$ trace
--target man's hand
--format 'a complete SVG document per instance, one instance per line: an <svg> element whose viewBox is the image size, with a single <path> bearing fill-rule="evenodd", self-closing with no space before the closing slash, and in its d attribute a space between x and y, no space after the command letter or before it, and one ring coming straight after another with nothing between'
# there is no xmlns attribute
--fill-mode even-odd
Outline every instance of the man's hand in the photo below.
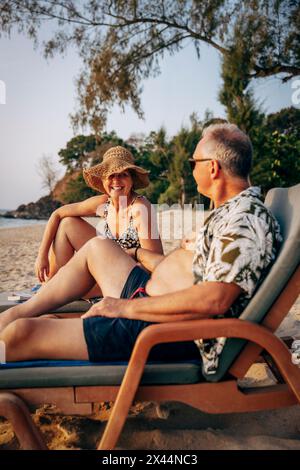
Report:
<svg viewBox="0 0 300 470"><path fill-rule="evenodd" d="M80 317L84 319L91 317L97 317L99 316L111 318L126 318L126 312L128 305L130 301L126 299L120 299L109 297L104 297L102 300L92 306L85 314Z"/></svg>

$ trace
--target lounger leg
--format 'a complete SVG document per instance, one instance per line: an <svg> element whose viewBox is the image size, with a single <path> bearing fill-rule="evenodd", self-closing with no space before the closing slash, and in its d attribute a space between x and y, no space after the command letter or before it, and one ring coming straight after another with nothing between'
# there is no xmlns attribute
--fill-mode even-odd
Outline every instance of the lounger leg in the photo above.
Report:
<svg viewBox="0 0 300 470"><path fill-rule="evenodd" d="M110 450L114 449L124 425L131 406L135 397L143 372L148 354L147 350L144 351L144 356L141 354L138 362L135 349L130 360L124 377L111 413L98 448L98 450Z"/></svg>
<svg viewBox="0 0 300 470"><path fill-rule="evenodd" d="M32 419L29 411L23 400L22 400L15 394L8 392L0 393L0 415L7 419L12 424L14 431L22 449L27 450L46 450L47 448L40 432L34 423Z"/></svg>
<svg viewBox="0 0 300 470"><path fill-rule="evenodd" d="M135 392L132 395L129 391L127 394L124 389L124 392L119 393L113 407L111 414L104 431L102 438L98 447L98 450L112 450L115 448L116 444L124 426L129 410L134 398Z"/></svg>

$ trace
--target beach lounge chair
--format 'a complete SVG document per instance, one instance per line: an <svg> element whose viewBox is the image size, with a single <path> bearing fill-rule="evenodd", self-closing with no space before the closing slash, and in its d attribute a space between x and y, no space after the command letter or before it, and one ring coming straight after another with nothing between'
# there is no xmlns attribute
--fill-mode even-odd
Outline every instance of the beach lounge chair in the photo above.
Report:
<svg viewBox="0 0 300 470"><path fill-rule="evenodd" d="M125 423L132 401L180 401L209 413L226 413L263 410L291 406L300 403L300 368L292 363L291 354L285 343L274 334L300 293L300 184L288 189L276 188L267 193L266 202L281 224L284 240L281 250L267 277L239 319L210 319L151 325L140 333L128 364L93 364L74 361L32 361L28 363L14 363L4 366L0 373L0 414L11 421L22 448L39 449L45 447L40 433L34 425L27 406L54 403L63 413L80 414L91 414L94 404L105 401L115 401L114 405L98 449L113 449ZM195 361L169 364L157 363L146 363L149 352L154 345L163 342L185 341L199 338L213 338L223 336L228 338L222 355L217 373L203 378L200 362ZM277 384L267 387L241 389L237 380L243 378L252 364L261 357L265 358L276 376Z"/></svg>

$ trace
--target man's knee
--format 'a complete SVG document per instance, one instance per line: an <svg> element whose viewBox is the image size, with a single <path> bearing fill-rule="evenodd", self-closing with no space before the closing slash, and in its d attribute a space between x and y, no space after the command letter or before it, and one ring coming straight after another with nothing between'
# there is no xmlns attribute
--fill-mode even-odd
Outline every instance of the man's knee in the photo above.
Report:
<svg viewBox="0 0 300 470"><path fill-rule="evenodd" d="M8 325L2 334L4 343L5 343L7 348L12 347L29 340L33 332L34 328L32 319L17 319Z"/></svg>

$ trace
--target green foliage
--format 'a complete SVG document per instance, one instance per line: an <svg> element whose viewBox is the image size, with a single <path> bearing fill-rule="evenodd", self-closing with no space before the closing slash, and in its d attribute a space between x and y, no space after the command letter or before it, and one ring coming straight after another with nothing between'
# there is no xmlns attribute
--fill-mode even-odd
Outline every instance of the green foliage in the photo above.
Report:
<svg viewBox="0 0 300 470"><path fill-rule="evenodd" d="M136 163L149 171L150 175L150 186L138 192L143 194L153 203L179 204L201 202L208 208L208 199L198 194L197 190L188 161L192 156L205 125L220 121L213 118L211 112L206 112L205 117L201 122L194 113L190 119L190 126L182 127L175 136L168 138L166 130L162 128L137 141L135 145L123 141L114 132L104 135L102 139L97 141L97 145L90 153L74 151L70 160L66 159L64 163L68 169L71 161L76 168L82 164L90 166L100 162L105 151L113 145L124 145L133 153ZM257 120L252 121L251 133L254 149L254 162L251 177L252 183L261 186L265 194L271 187L280 186L289 186L299 182L300 170L300 133L299 129L300 111L294 108L286 108L279 112L265 116L260 113ZM66 203L81 201L98 193L87 186L82 176L81 168L74 170L70 170L70 178L61 199ZM66 149L79 148L73 144L80 141L84 150L84 136L77 136L67 143ZM86 142L93 142L92 136L86 136ZM255 102L249 102L253 109L255 115ZM130 143L135 140L129 139Z"/></svg>
<svg viewBox="0 0 300 470"><path fill-rule="evenodd" d="M219 100L226 108L228 121L234 123L245 132L250 134L251 138L255 138L255 129L262 125L264 116L259 105L255 102L252 90L250 84L249 72L251 68L251 62L252 58L250 49L244 47L244 42L240 40L241 31L237 31L234 46L231 47L231 52L222 58L222 71L223 85L219 95Z"/></svg>
<svg viewBox="0 0 300 470"><path fill-rule="evenodd" d="M284 134L289 135L294 135L300 141L300 109L293 107L288 107L290 108L285 108L276 113L273 113L267 116L267 125L270 131L277 131Z"/></svg>
<svg viewBox="0 0 300 470"><path fill-rule="evenodd" d="M101 162L104 154L110 147L118 145L126 146L135 156L138 153L134 146L129 145L116 135L114 131L108 134L104 132L101 137L93 135L86 136L82 135L76 136L67 143L65 148L61 149L58 153L60 157L60 162L66 166L67 175L71 175L75 172L79 171L79 175L74 178L72 178L67 182L65 191L61 196L61 198L65 203L76 202L83 200L94 195L99 194L87 186L83 178L82 173L83 167L89 167L97 164Z"/></svg>
<svg viewBox="0 0 300 470"><path fill-rule="evenodd" d="M166 130L162 127L156 132L151 132L146 138L143 144L140 148L136 156L136 163L149 171L150 185L146 188L140 191L140 193L146 196L151 202L156 203L159 199L161 194L165 192L168 186L168 182L167 173L171 156L170 153L169 143L167 139Z"/></svg>
<svg viewBox="0 0 300 470"><path fill-rule="evenodd" d="M300 111L293 108L288 108L276 113L272 114L266 117L264 124L260 130L261 134L260 145L255 148L255 154L252 175L252 182L262 187L265 194L271 187L287 187L299 183L300 179L300 140L299 129Z"/></svg>
<svg viewBox="0 0 300 470"><path fill-rule="evenodd" d="M68 172L81 168L88 154L95 150L96 146L96 139L94 135L85 136L83 135L78 135L70 140L67 144L65 148L61 149L58 153L60 163L66 166Z"/></svg>
<svg viewBox="0 0 300 470"><path fill-rule="evenodd" d="M193 121L191 129L182 128L176 136L174 136L170 143L170 148L172 156L169 166L168 173L169 188L159 197L159 203L178 203L182 205L193 200L197 199L197 191L188 160L193 154L202 132L202 127L200 123Z"/></svg>
<svg viewBox="0 0 300 470"><path fill-rule="evenodd" d="M199 121L196 114L192 114L190 118L190 127L183 127L175 136L170 139L167 138L166 130L163 127L156 132L151 132L147 138L145 144L140 150L138 160L141 165L149 170L151 183L148 187L141 192L153 202L161 204L165 203L170 205L177 203L181 205L192 202L199 202L199 198L188 160L193 154L201 135L204 123L208 120L212 119L212 115L208 110L205 115L204 121Z"/></svg>
<svg viewBox="0 0 300 470"><path fill-rule="evenodd" d="M70 180L67 184L66 190L64 192L61 196L61 200L66 204L82 201L91 197L100 194L88 186L84 180L82 173L79 173L76 178Z"/></svg>
<svg viewBox="0 0 300 470"><path fill-rule="evenodd" d="M300 111L295 108L288 108L267 116L263 114L261 107L255 100L251 87L250 72L254 55L252 49L252 36L256 28L255 22L250 21L240 25L239 29L235 31L235 39L231 49L231 54L223 57L222 68L223 85L219 97L222 104L226 107L228 121L236 124L242 129L249 134L252 141L254 152L253 167L251 179L254 184L261 186L264 194L272 187L285 187L298 183L300 178L300 164L299 160L300 142ZM244 46L245 37L249 45L245 50Z"/></svg>
<svg viewBox="0 0 300 470"><path fill-rule="evenodd" d="M174 137L168 138L166 131L163 127L156 132L152 132L135 146L123 141L115 133L105 134L96 140L95 136L76 136L68 142L65 148L60 150L61 161L66 167L70 178L60 199L67 203L76 202L98 194L87 186L82 176L82 166L92 166L102 161L103 155L107 149L114 145L122 145L126 147L133 153L136 164L149 170L150 186L138 192L144 195L153 203L166 203L170 204L177 203L181 204L199 201L199 197L189 164L188 159L192 157L195 148L200 138L205 121L213 119L211 112L206 112L204 121L199 121L194 113L190 118L191 126L182 128Z"/></svg>
<svg viewBox="0 0 300 470"><path fill-rule="evenodd" d="M103 155L109 147L119 145L128 146L122 139L118 137L114 131L109 134L103 133L101 137L93 135L78 135L71 139L67 144L65 148L61 149L58 153L60 157L60 162L67 167L67 171L70 172L83 168L86 163L91 166L102 161Z"/></svg>

